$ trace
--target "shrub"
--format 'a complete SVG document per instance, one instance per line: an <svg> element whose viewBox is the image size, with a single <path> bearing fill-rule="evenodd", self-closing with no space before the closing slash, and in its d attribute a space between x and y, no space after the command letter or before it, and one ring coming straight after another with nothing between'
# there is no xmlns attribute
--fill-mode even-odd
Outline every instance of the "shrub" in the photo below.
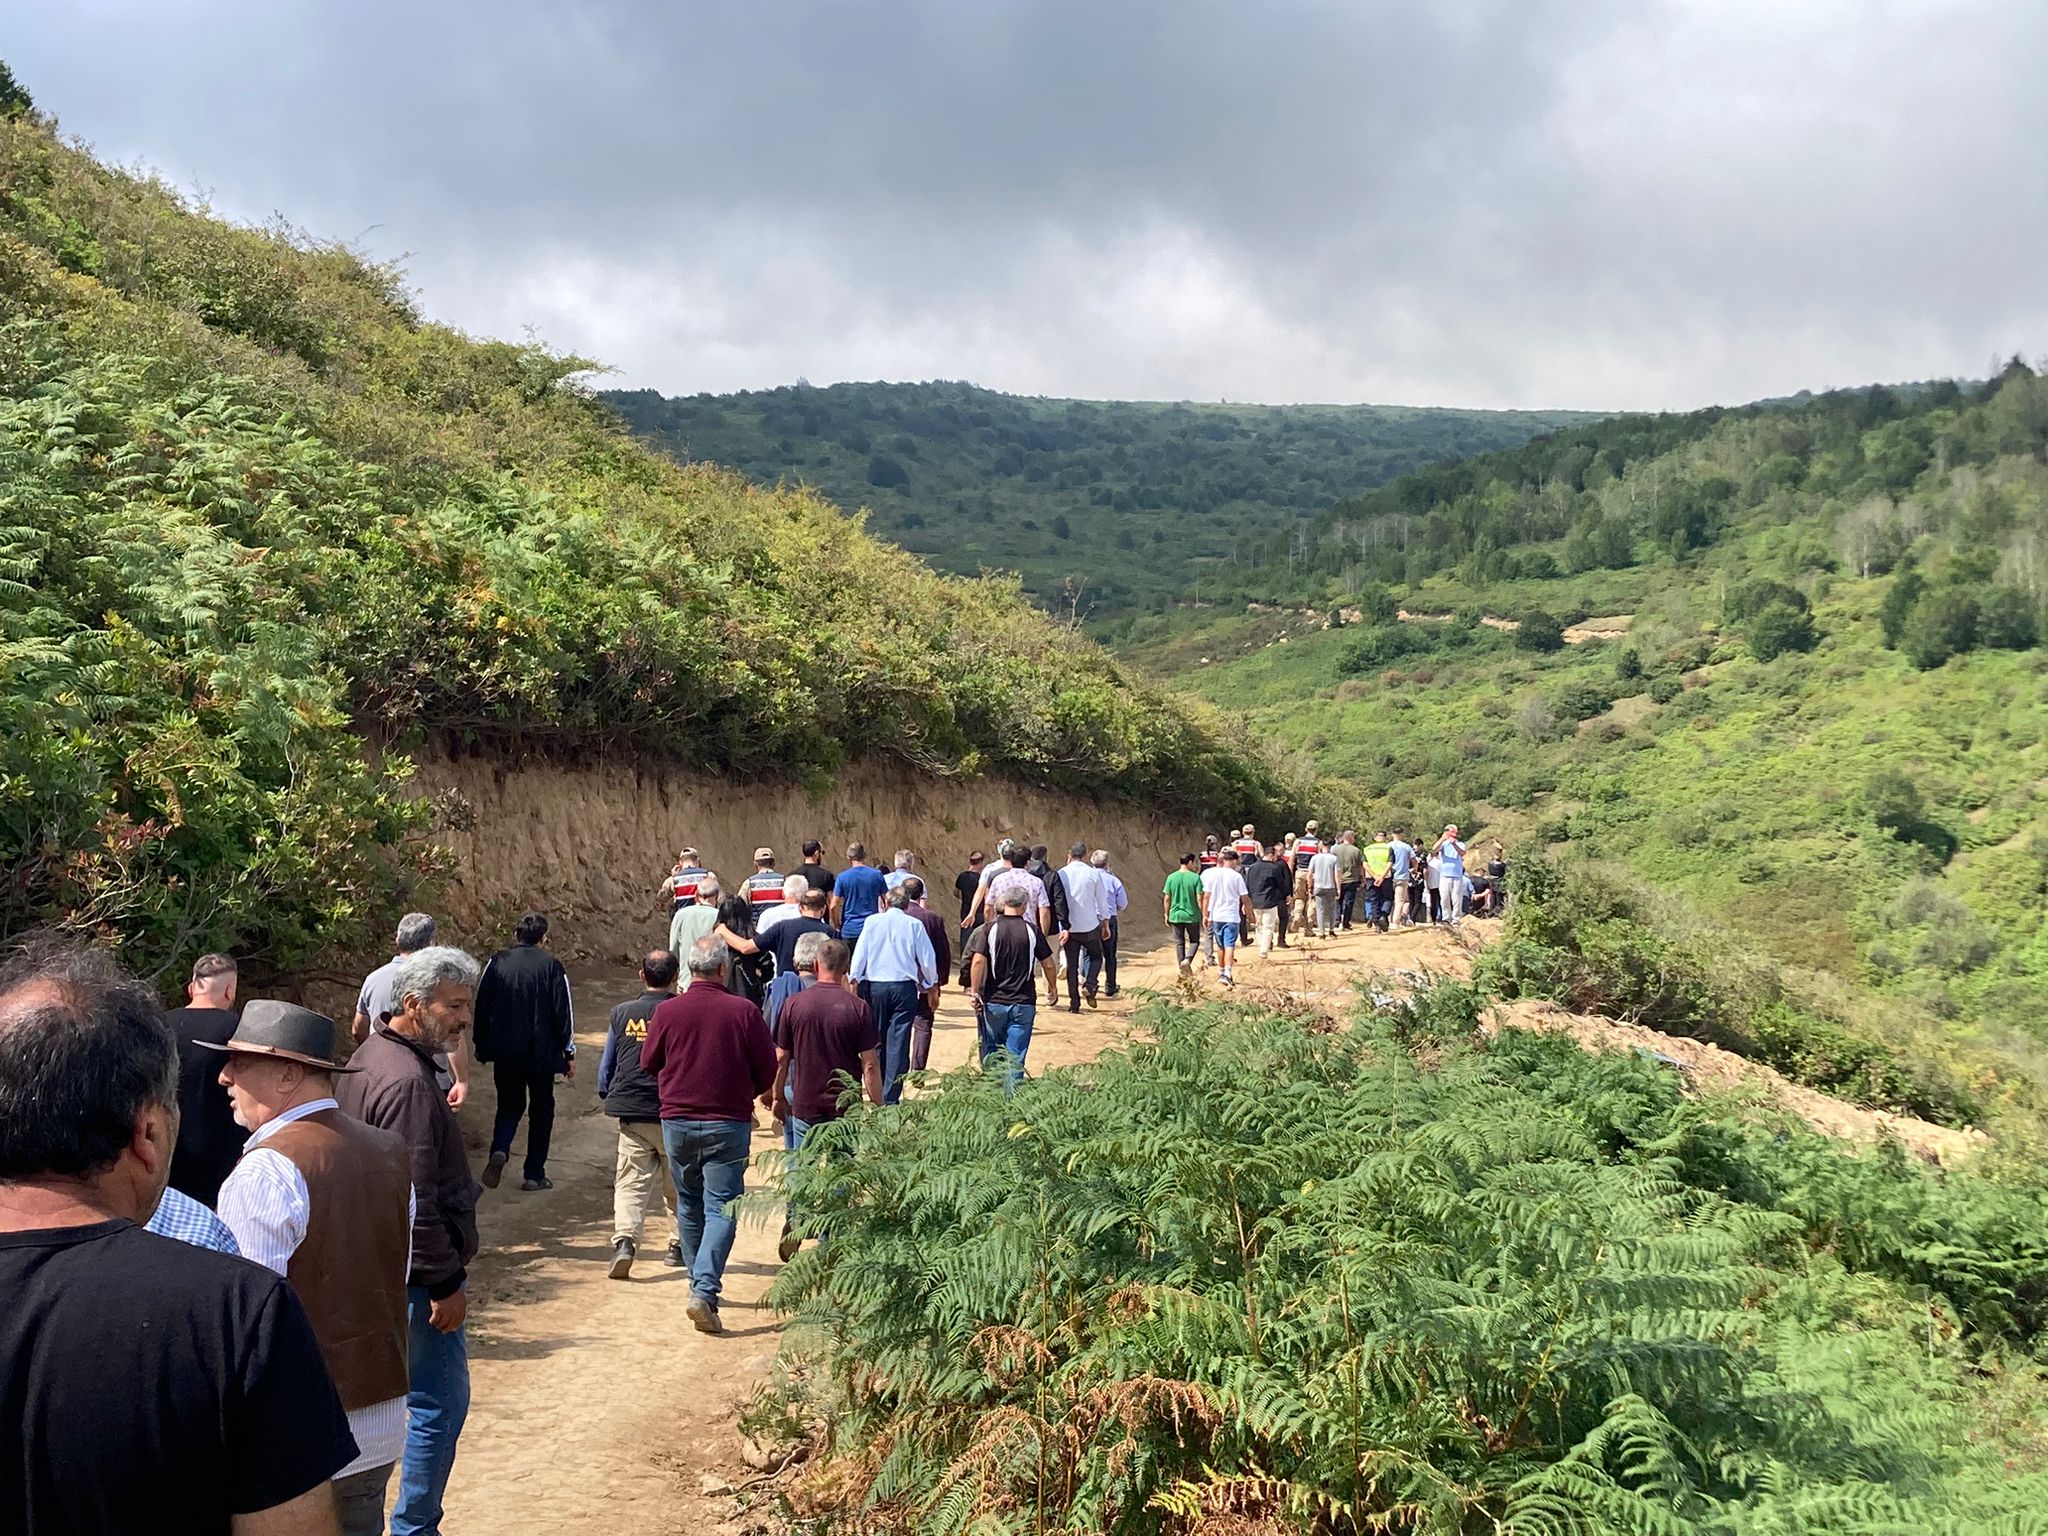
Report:
<svg viewBox="0 0 2048 1536"><path fill-rule="evenodd" d="M1653 702L1659 705L1671 704L1683 691L1682 684L1674 677L1663 675L1652 680L1648 692Z"/></svg>
<svg viewBox="0 0 2048 1536"><path fill-rule="evenodd" d="M870 459L866 473L868 484L884 489L906 487L910 481L907 472L897 459L884 455L876 455Z"/></svg>
<svg viewBox="0 0 2048 1536"><path fill-rule="evenodd" d="M1774 601L1755 613L1749 622L1746 637L1752 655L1759 661L1769 661L1784 653L1809 651L1817 642L1818 637L1810 615L1803 606L1797 608Z"/></svg>
<svg viewBox="0 0 2048 1536"><path fill-rule="evenodd" d="M1565 645L1562 627L1556 617L1542 609L1531 609L1521 615L1513 639L1515 648L1526 652L1545 653L1558 651Z"/></svg>
<svg viewBox="0 0 2048 1536"><path fill-rule="evenodd" d="M1344 676L1359 676L1386 668L1392 662L1431 649L1428 636L1418 633L1419 626L1397 623L1361 628L1339 653L1338 670Z"/></svg>
<svg viewBox="0 0 2048 1536"><path fill-rule="evenodd" d="M1591 679L1576 678L1568 681L1553 695L1552 706L1558 717L1576 722L1592 718L1608 709L1612 702L1612 696L1606 688Z"/></svg>
<svg viewBox="0 0 2048 1536"><path fill-rule="evenodd" d="M1925 804L1917 783L1896 768L1880 768L1872 772L1865 781L1863 792L1865 809L1876 824L1896 837L1902 837L1925 818Z"/></svg>
<svg viewBox="0 0 2048 1536"><path fill-rule="evenodd" d="M1908 618L1927 585L1925 578L1918 570L1908 569L1895 576L1887 590L1880 609L1880 626L1885 646L1896 649L1900 645Z"/></svg>
<svg viewBox="0 0 2048 1536"><path fill-rule="evenodd" d="M1980 644L1993 649L2026 649L2036 645L2038 638L2038 617L2034 598L2024 590L2007 586L1995 586L1986 592L1978 608L1977 639Z"/></svg>
<svg viewBox="0 0 2048 1536"><path fill-rule="evenodd" d="M1969 651L1975 643L1979 608L1970 593L1960 588L1939 588L1925 593L1916 601L1906 619L1897 646L1917 669L1929 670L1942 665L1953 656Z"/></svg>
<svg viewBox="0 0 2048 1536"><path fill-rule="evenodd" d="M1727 593L1723 606L1725 619L1737 623L1755 617L1771 606L1784 607L1801 614L1808 612L1808 600L1799 590L1783 583L1767 579L1755 579L1735 585Z"/></svg>

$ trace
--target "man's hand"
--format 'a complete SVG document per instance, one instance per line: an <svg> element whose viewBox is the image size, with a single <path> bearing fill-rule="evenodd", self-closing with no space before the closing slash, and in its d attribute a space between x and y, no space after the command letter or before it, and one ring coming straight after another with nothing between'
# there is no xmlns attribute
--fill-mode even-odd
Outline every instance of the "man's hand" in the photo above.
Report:
<svg viewBox="0 0 2048 1536"><path fill-rule="evenodd" d="M565 1080L574 1080L576 1063L574 1057L570 1057L565 1061L563 1076Z"/></svg>
<svg viewBox="0 0 2048 1536"><path fill-rule="evenodd" d="M435 1329L444 1333L450 1333L461 1327L466 1317L467 1307L466 1290L459 1289L444 1299L430 1301L430 1323Z"/></svg>
<svg viewBox="0 0 2048 1536"><path fill-rule="evenodd" d="M467 1100L469 1090L467 1082L457 1080L449 1089L446 1096L448 1105L451 1110L459 1110Z"/></svg>

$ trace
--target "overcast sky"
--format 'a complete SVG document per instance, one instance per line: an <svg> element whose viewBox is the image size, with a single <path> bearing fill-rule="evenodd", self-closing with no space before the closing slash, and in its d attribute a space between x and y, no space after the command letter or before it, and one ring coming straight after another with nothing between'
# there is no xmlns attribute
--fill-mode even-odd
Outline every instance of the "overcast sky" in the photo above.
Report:
<svg viewBox="0 0 2048 1536"><path fill-rule="evenodd" d="M405 261L428 315L482 335L541 338L609 363L621 383L677 393L853 379L962 378L1010 391L1076 396L1672 409L1868 381L1983 374L1995 354L2048 352L2048 4L1837 0L1408 0L891 0L493 0L486 2L68 0L15 10L0 47L39 105L108 158L147 165L236 219L271 217Z"/></svg>

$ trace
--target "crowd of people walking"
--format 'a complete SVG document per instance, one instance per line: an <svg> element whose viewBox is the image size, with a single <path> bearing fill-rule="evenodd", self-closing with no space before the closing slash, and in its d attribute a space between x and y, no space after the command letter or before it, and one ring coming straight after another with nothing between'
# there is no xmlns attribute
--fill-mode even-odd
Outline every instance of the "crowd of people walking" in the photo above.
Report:
<svg viewBox="0 0 2048 1536"><path fill-rule="evenodd" d="M190 968L186 1005L168 1012L100 949L37 939L0 962L0 1288L13 1305L0 1319L0 1412L22 1428L24 1454L0 1459L0 1508L26 1513L27 1530L379 1534L435 1533L469 1407L467 1298L480 1198L499 1187L524 1126L520 1192L547 1192L557 1084L578 1067L574 994L540 912L517 919L510 944L482 962L438 941L434 916L411 912L397 925L391 959L365 976L347 1024L277 998L243 1001L234 957L204 954ZM938 911L914 850L897 850L885 870L855 841L835 873L814 839L787 876L765 845L729 880L685 847L663 885L667 931L639 962L639 993L610 1010L594 1087L616 1130L609 1276L629 1280L657 1206L674 1230L661 1261L689 1274L686 1314L700 1332L721 1333L720 1299L761 1108L791 1155L858 1103L893 1106L928 1062L937 1010L948 986L962 988L977 1020L976 1056L1012 1092L1023 1078L1040 1007L1081 1012L1119 994L1119 940L1131 897L1108 852L1077 840L1056 868L1045 845L1006 839L953 876L957 912ZM1455 825L1423 846L1398 831L1324 839L1316 822L1271 844L1248 825L1183 856L1162 883L1162 910L1184 976L1211 966L1233 986L1241 947L1288 948L1291 938L1499 913L1506 886L1500 845L1478 873ZM459 1122L474 1068L490 1068L496 1105L482 1170L473 1169ZM814 1232L792 1211L778 1246L786 1261Z"/></svg>

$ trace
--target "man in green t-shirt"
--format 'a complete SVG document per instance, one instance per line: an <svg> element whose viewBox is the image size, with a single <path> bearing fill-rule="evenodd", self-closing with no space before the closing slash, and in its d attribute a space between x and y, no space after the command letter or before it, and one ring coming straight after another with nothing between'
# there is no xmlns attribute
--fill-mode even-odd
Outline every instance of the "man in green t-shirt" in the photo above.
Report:
<svg viewBox="0 0 2048 1536"><path fill-rule="evenodd" d="M1193 852L1181 855L1179 867L1166 877L1163 893L1164 918L1173 932L1179 970L1184 975L1189 974L1193 961L1200 950L1202 881L1197 869L1200 857Z"/></svg>

